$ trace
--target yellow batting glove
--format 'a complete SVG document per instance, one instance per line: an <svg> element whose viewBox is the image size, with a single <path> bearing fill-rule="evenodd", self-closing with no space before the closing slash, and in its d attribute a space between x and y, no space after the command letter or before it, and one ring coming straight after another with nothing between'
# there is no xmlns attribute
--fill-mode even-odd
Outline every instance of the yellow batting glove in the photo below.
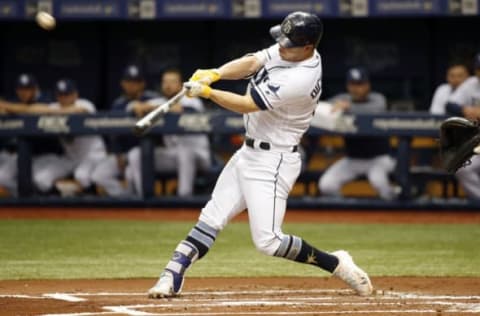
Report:
<svg viewBox="0 0 480 316"><path fill-rule="evenodd" d="M190 81L199 82L203 84L209 85L214 82L218 81L221 77L220 73L218 69L198 69L194 73L189 80Z"/></svg>
<svg viewBox="0 0 480 316"><path fill-rule="evenodd" d="M187 90L187 96L192 98L195 97L209 98L212 90L208 85L193 81L189 81L189 82L184 83L184 86Z"/></svg>

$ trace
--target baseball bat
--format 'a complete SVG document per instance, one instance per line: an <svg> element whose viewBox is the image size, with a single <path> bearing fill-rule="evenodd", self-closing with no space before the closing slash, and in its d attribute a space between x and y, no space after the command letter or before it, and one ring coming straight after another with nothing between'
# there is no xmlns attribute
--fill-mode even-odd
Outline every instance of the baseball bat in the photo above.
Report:
<svg viewBox="0 0 480 316"><path fill-rule="evenodd" d="M166 102L160 105L145 116L136 123L134 127L134 132L137 136L141 136L148 132L154 125L164 113L168 112L172 106L178 102L186 93L187 89L182 87L182 90Z"/></svg>

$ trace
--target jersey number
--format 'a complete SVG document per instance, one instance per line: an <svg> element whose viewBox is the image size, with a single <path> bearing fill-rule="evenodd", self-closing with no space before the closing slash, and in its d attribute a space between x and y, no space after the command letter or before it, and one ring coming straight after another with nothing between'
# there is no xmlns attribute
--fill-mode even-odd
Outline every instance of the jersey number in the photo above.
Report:
<svg viewBox="0 0 480 316"><path fill-rule="evenodd" d="M311 98L314 99L318 97L322 89L321 88L321 78L319 78L310 94Z"/></svg>

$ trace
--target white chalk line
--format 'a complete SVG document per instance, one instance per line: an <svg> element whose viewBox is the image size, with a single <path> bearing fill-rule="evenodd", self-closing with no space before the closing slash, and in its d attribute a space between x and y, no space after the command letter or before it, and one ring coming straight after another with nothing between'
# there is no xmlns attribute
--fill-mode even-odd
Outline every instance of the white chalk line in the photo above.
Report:
<svg viewBox="0 0 480 316"><path fill-rule="evenodd" d="M182 292L182 296L203 296L210 295L217 296L240 295L258 294L262 295L275 294L299 294L312 293L316 294L329 293L334 293L338 294L345 293L353 293L353 290L343 289L336 290L330 289L320 289L298 290L284 290L281 289L277 290L263 290L265 291L257 290L233 291L186 291ZM70 293L71 295L78 296L145 296L148 294L145 292L112 292L99 292L95 293L81 292L75 293Z"/></svg>
<svg viewBox="0 0 480 316"><path fill-rule="evenodd" d="M9 298L26 299L48 299L42 296L23 295L11 294L0 294L0 298Z"/></svg>
<svg viewBox="0 0 480 316"><path fill-rule="evenodd" d="M117 315L120 313L116 312L96 312L94 313L90 312L87 312L83 313L72 313L54 314L44 314L39 316L88 316L105 315Z"/></svg>
<svg viewBox="0 0 480 316"><path fill-rule="evenodd" d="M192 296L196 297L201 296L218 296L241 295L266 295L271 294L275 295L282 294L320 294L324 293L345 294L353 294L353 290L308 289L310 290L277 290L253 291L249 290L245 291L183 291L181 296L173 299L187 299L186 297ZM473 295L469 296L441 295L427 295L389 291L381 291L381 293L371 298L379 299L383 298L390 299L397 298L406 299L429 300L433 299L454 300L480 300L480 296ZM67 295L84 297L95 296L147 296L147 292L98 292L96 293L80 292L74 293L61 293ZM338 296L323 296L326 298L331 298L338 299Z"/></svg>
<svg viewBox="0 0 480 316"><path fill-rule="evenodd" d="M365 314L369 315L374 314L417 314L438 313L438 311L433 309L419 310L414 309L410 310L376 310L354 311L283 311L273 312L275 311L255 312L191 312L177 313L179 312L171 313L170 312L164 313L154 313L132 314L126 314L132 316L140 315L145 316L205 316L228 315L293 315L291 314L300 315L329 315L350 314L348 315L357 314ZM124 314L126 313L114 312L98 312L96 313L81 313L59 314L46 314L40 316L85 316L108 315L115 315ZM454 315L476 313L478 312L458 311L442 311L442 314L456 314Z"/></svg>
<svg viewBox="0 0 480 316"><path fill-rule="evenodd" d="M303 300L292 302L285 301L280 299L276 300L267 300L252 299L248 300L222 301L214 301L216 302L184 304L179 305L174 303L148 304L122 305L118 306L107 306L104 308L122 307L131 309L146 308L169 308L200 307L208 307L253 306L305 306L306 302L310 306L372 306L411 305L422 305L421 303L415 302L334 302L319 302L303 301ZM472 307L476 310L480 307L480 303L449 302L439 301L430 301L426 302L422 302L430 305L449 306L457 306L465 308Z"/></svg>
<svg viewBox="0 0 480 316"><path fill-rule="evenodd" d="M170 308L208 308L265 306L274 307L282 306L295 308L307 305L322 307L337 306L353 307L385 306L409 306L428 305L449 307L441 311L445 313L468 314L480 312L480 303L451 302L454 300L480 300L480 296L426 295L388 291L383 291L383 295L364 298L359 297L358 299L366 299L370 301L342 302L325 302L325 300L338 300L342 296L316 297L294 297L286 299L250 298L237 298L230 300L223 298L202 299L176 298L170 299L168 303L163 303L111 306L103 306L104 312L86 313L47 314L42 316L80 316L109 315L150 316L155 315L162 316L177 315L181 316L222 315L238 314L247 315L289 315L293 312L272 311L204 313L200 312L171 312L164 313L140 311L137 309ZM289 294L350 293L350 290L330 290L312 289L310 290L287 290L247 291L200 291L184 292L183 295L203 295L218 296L258 294ZM375 314L382 313L386 314L399 313L433 313L438 311L430 308L424 309L410 309L403 310L367 310L337 311L333 312L327 311L318 311L314 312L304 311L294 311L295 314L309 315L316 314ZM115 293L102 292L98 293L63 293L45 294L44 297L73 301L82 301L86 299L77 296L91 297L96 296L122 296L145 295L145 293ZM416 300L413 302L384 302L389 299L401 299Z"/></svg>
<svg viewBox="0 0 480 316"><path fill-rule="evenodd" d="M81 298L76 296L65 293L51 293L49 294L43 294L44 297L70 302L79 302L86 301L86 299L85 298Z"/></svg>

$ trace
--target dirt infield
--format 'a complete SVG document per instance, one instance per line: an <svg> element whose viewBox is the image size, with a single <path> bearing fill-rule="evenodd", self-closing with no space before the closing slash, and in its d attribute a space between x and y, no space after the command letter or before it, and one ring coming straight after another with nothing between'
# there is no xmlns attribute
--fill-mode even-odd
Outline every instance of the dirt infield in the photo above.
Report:
<svg viewBox="0 0 480 316"><path fill-rule="evenodd" d="M413 315L480 315L480 280L468 278L373 278L377 293L370 297L360 297L347 290L339 280L329 278L195 278L187 279L183 294L179 298L154 300L147 298L145 292L156 281L147 279L135 280L23 281L0 281L0 308L2 316L25 315L45 315L80 316L103 315L178 315L183 316L206 315L376 315L400 316Z"/></svg>
<svg viewBox="0 0 480 316"><path fill-rule="evenodd" d="M375 315L401 316L414 315L480 315L480 278L437 278L377 277L372 279L376 290L372 297L358 297L335 278L197 278L187 279L182 296L172 299L153 300L146 297L146 291L156 281L152 279L120 280L70 280L0 281L0 316L27 315L87 316L97 315L162 316L172 315L189 316L218 315ZM286 222L406 223L480 223L480 213L464 212L428 212L308 211L287 211ZM106 219L180 221L194 221L198 216L198 210L96 209L31 209L3 208L0 212L0 219ZM235 220L246 221L246 215L242 214Z"/></svg>
<svg viewBox="0 0 480 316"><path fill-rule="evenodd" d="M358 210L288 210L285 217L285 222L305 222L360 223L465 223L480 224L480 212L444 211L382 211L378 210L374 211ZM82 209L78 208L36 208L0 208L0 219L113 219L136 220L191 221L197 220L200 210L196 209L131 209L123 208L119 209L99 208ZM245 211L234 220L247 221L247 215Z"/></svg>

